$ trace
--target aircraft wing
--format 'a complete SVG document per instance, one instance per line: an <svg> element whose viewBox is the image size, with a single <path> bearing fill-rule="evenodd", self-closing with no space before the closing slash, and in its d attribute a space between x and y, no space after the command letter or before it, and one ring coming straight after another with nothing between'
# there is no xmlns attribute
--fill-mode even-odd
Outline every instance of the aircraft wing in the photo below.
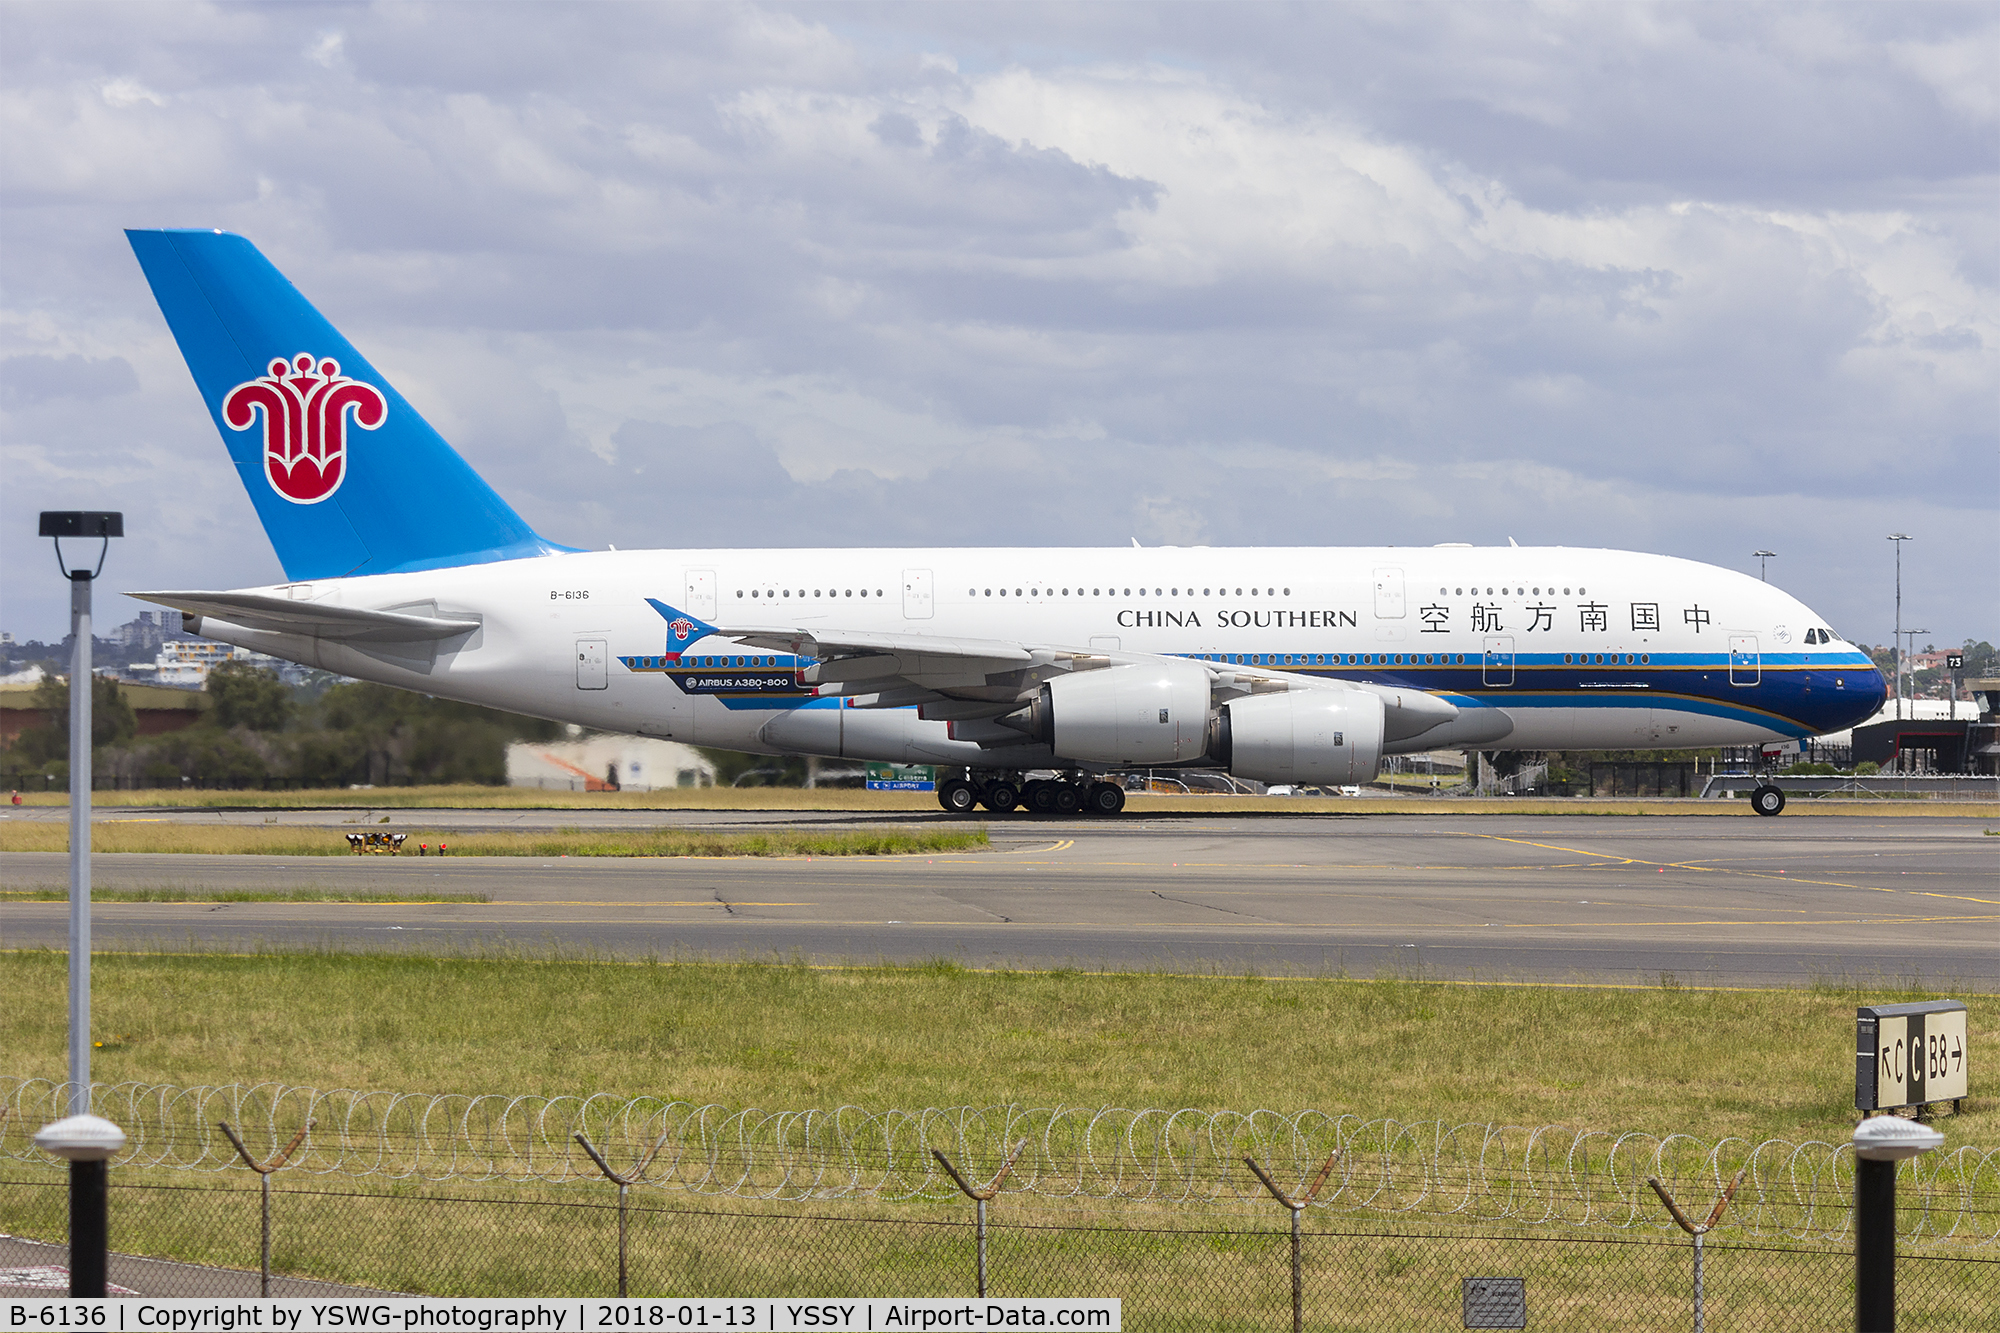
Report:
<svg viewBox="0 0 2000 1333"><path fill-rule="evenodd" d="M1032 699L1050 676L1111 665L1110 657L1069 648L993 640L821 628L718 626L712 631L721 637L814 659L799 672L803 683L815 686L821 696L845 696L853 708L918 707L925 718L964 724L965 739L972 739L978 721L997 717ZM1018 731L995 736L995 742L1020 743Z"/></svg>
<svg viewBox="0 0 2000 1333"><path fill-rule="evenodd" d="M707 634L816 660L800 670L801 679L823 695L843 696L855 708L917 707L924 718L954 723L953 737L996 745L1019 744L1020 733L992 721L1035 699L1043 682L1062 674L1158 660L1147 654L1091 651L1060 645L886 632L776 626L716 626L686 618L691 635ZM1351 689L1380 695L1385 709L1385 735L1394 740L1416 735L1455 719L1459 712L1451 703L1419 690L1195 659L1209 674L1214 696L1221 700L1292 689ZM652 604L671 623L683 614L661 603Z"/></svg>
<svg viewBox="0 0 2000 1333"><path fill-rule="evenodd" d="M259 593L198 591L132 592L130 596L179 610L188 616L213 618L251 629L325 639L364 642L414 642L443 639L479 629L479 620L364 609L300 601Z"/></svg>

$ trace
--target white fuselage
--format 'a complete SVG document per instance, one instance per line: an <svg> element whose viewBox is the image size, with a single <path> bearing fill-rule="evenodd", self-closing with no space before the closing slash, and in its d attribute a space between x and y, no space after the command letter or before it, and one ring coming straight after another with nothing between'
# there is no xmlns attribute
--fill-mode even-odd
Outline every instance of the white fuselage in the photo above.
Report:
<svg viewBox="0 0 2000 1333"><path fill-rule="evenodd" d="M477 631L433 645L377 647L254 630L203 617L200 633L345 675L600 729L658 736L726 749L979 766L984 753L908 708L856 709L789 683L800 661L712 635L663 660L666 625L652 598L723 628L846 630L1007 641L1081 651L1219 659L1284 673L1395 685L1435 694L1460 708L1461 722L1392 747L1409 750L1459 743L1489 749L1693 748L1802 737L1848 726L1874 712L1885 692L1873 665L1797 599L1752 577L1678 558L1576 548L1167 548L717 550L572 553L412 573L280 585L262 591L316 604L477 619Z"/></svg>

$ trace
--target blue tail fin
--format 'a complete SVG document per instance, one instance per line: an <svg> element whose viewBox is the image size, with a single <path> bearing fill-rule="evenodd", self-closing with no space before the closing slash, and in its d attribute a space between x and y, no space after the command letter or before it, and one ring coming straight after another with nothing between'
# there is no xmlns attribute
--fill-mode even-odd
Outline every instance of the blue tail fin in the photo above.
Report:
<svg viewBox="0 0 2000 1333"><path fill-rule="evenodd" d="M307 579L430 569L546 554L565 549L544 541L508 506L248 240L218 230L131 230L128 238L288 577Z"/></svg>

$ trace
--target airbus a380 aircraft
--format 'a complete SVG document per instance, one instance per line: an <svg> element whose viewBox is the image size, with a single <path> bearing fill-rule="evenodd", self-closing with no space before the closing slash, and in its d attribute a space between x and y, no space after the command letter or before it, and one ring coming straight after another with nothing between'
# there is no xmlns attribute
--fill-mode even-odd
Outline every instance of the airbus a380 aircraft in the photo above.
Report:
<svg viewBox="0 0 2000 1333"><path fill-rule="evenodd" d="M1876 712L1887 690L1868 658L1797 600L1754 578L1677 558L1574 548L1145 548L578 551L541 539L246 239L217 231L130 231L131 243L290 581L265 588L133 594L182 611L201 635L357 678L585 726L762 753L943 765L965 771L939 786L946 810L1034 808L1116 813L1123 789L1105 778L1131 768L1209 767L1269 783L1354 784L1374 778L1383 755L1445 746L1487 750L1741 746L1847 728ZM1775 786L1753 797L1766 814L1784 806Z"/></svg>

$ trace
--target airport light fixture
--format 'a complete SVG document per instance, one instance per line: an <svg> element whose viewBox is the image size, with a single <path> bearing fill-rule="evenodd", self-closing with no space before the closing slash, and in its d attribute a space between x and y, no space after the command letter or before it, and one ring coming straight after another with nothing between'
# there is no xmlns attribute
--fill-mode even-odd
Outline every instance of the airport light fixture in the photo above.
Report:
<svg viewBox="0 0 2000 1333"><path fill-rule="evenodd" d="M125 1147L126 1135L116 1124L94 1115L77 1114L44 1127L34 1135L34 1144L39 1148L70 1163L69 1294L73 1297L104 1297L107 1293L108 1243L108 1161Z"/></svg>
<svg viewBox="0 0 2000 1333"><path fill-rule="evenodd" d="M102 570L111 537L123 538L122 513L106 511L41 511L38 535L53 539L59 568L71 585L71 628L73 651L70 678L69 778L70 784L69 1083L72 1115L87 1116L91 1101L90 1060L90 853L92 770L92 584ZM63 538L101 541L95 565L70 567L63 556Z"/></svg>
<svg viewBox="0 0 2000 1333"><path fill-rule="evenodd" d="M1856 1244L1856 1326L1860 1333L1893 1333L1895 1326L1896 1163L1942 1146L1945 1137L1933 1128L1892 1115L1865 1117L1854 1133L1854 1217Z"/></svg>
<svg viewBox="0 0 2000 1333"><path fill-rule="evenodd" d="M1767 582L1766 563L1769 558L1776 558L1777 552L1761 549L1752 553L1754 557L1760 560L1760 580Z"/></svg>
<svg viewBox="0 0 2000 1333"><path fill-rule="evenodd" d="M1903 676L1903 659L1900 651L1901 641L1901 602L1900 569L1901 544L1912 539L1908 534L1897 533L1886 536L1895 546L1896 557L1895 568L1895 635L1892 641L1892 649L1895 654L1896 675L1895 679L1896 719L1901 721L1903 694L1902 686Z"/></svg>

